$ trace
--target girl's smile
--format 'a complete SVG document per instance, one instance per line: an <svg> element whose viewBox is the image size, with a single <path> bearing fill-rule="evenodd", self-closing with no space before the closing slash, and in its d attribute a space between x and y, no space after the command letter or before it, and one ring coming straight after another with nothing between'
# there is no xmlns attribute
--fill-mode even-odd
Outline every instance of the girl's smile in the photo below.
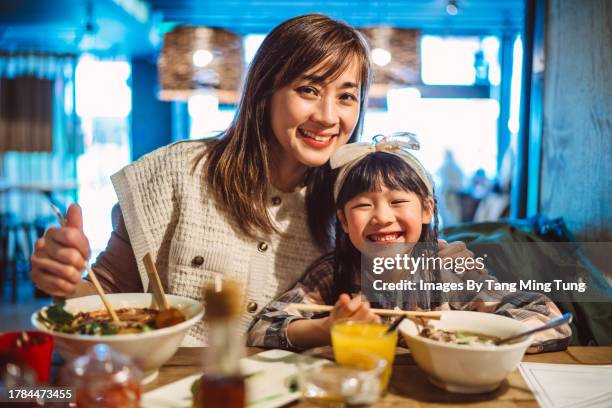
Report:
<svg viewBox="0 0 612 408"><path fill-rule="evenodd" d="M367 240L378 243L390 243L405 242L405 231L397 231L395 232L381 232L370 234L366 236Z"/></svg>

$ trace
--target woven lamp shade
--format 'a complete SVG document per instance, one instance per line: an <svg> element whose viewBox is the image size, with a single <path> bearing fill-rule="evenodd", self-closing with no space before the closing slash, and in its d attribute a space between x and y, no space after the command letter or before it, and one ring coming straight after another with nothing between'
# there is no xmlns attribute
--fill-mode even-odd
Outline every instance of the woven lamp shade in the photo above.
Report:
<svg viewBox="0 0 612 408"><path fill-rule="evenodd" d="M219 98L219 102L225 104L235 104L239 98L239 92L243 71L243 55L242 40L240 36L229 31L216 28L188 26L179 26L164 35L162 51L158 61L158 72L160 84L159 98L163 100L186 100L196 93L214 90ZM213 58L203 66L195 66L194 61L194 54L198 51L204 51Z"/></svg>
<svg viewBox="0 0 612 408"><path fill-rule="evenodd" d="M401 29L382 26L380 27L362 28L360 30L366 37L372 50L379 48L388 51L391 55L391 59L386 65L381 66L374 63L374 81L369 95L375 98L385 98L388 89L413 85L420 83L420 38L421 34L419 30L409 29Z"/></svg>

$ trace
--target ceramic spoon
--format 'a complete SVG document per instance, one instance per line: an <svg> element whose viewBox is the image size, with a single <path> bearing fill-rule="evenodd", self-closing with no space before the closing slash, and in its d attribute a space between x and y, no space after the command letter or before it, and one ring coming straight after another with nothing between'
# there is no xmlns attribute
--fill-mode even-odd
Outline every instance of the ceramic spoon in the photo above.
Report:
<svg viewBox="0 0 612 408"><path fill-rule="evenodd" d="M572 313L564 313L561 317L554 319L543 325L527 331L499 340L495 342L496 345L500 345L529 335L534 333L556 327L563 324L567 324L571 323L572 319Z"/></svg>

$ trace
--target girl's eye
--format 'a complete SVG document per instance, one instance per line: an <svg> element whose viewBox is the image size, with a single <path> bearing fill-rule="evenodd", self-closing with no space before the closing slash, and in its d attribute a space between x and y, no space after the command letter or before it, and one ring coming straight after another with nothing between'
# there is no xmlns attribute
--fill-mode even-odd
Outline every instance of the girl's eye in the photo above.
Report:
<svg viewBox="0 0 612 408"><path fill-rule="evenodd" d="M406 203L409 203L409 200L401 199L397 200L394 200L390 203L393 205L398 205Z"/></svg>
<svg viewBox="0 0 612 408"><path fill-rule="evenodd" d="M340 99L343 101L357 102L358 100L357 96L351 93L346 93L342 95L341 95Z"/></svg>
<svg viewBox="0 0 612 408"><path fill-rule="evenodd" d="M370 206L370 204L368 203L359 203L357 204L352 207L353 209L362 208L366 208Z"/></svg>

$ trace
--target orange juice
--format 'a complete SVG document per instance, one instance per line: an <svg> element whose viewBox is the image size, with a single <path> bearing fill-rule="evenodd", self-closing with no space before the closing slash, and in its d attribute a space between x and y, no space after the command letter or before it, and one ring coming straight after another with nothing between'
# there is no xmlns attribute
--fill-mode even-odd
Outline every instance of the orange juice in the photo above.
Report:
<svg viewBox="0 0 612 408"><path fill-rule="evenodd" d="M392 365L394 360L398 334L394 331L388 334L384 334L389 327L381 324L377 324L354 322L347 322L334 325L331 331L331 335L334 354L337 363L345 365L354 366L362 368L372 368L367 366L372 361L363 361L368 358L359 352L368 352L376 355L386 360L387 365L383 374L382 379L381 389L386 390L392 370Z"/></svg>

